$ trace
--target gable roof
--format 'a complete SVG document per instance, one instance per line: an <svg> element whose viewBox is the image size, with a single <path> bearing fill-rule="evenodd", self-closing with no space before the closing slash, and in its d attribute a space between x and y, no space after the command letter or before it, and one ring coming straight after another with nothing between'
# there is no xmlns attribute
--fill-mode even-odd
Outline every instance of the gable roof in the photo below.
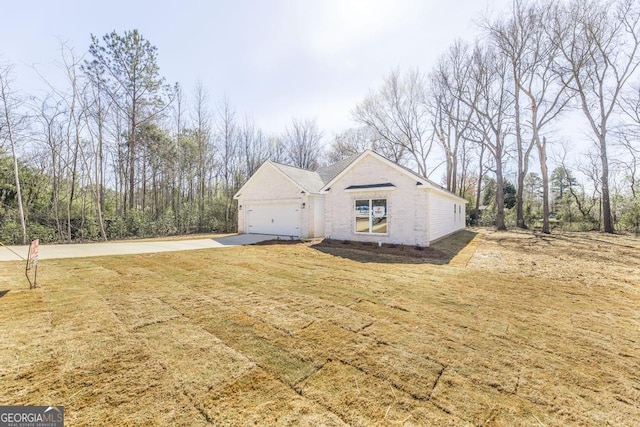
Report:
<svg viewBox="0 0 640 427"><path fill-rule="evenodd" d="M368 149L359 155L336 175L324 184L323 191L329 190L331 185L332 184L346 173L348 169L358 163L367 156L372 156L388 164L394 168L397 169L404 174L408 174L413 178L420 184L423 185L429 181L425 178L420 176L414 172L409 169L399 165L389 160L385 157L372 150Z"/></svg>
<svg viewBox="0 0 640 427"><path fill-rule="evenodd" d="M344 159L343 159L336 163L319 169L317 171L323 181L323 185L331 181L339 174L358 158L361 154L356 154Z"/></svg>
<svg viewBox="0 0 640 427"><path fill-rule="evenodd" d="M281 172L293 181L304 191L310 193L317 193L322 188L324 184L317 172L299 168L274 162L269 162Z"/></svg>
<svg viewBox="0 0 640 427"><path fill-rule="evenodd" d="M272 166L303 191L309 193L319 193L328 191L331 185L340 177L344 175L347 171L364 158L369 155L385 163L416 180L418 185L427 188L433 188L459 198L460 197L452 193L430 180L417 174L406 167L395 163L376 152L372 150L365 150L364 152L351 156L331 165L321 168L316 171L312 171L267 160L259 169L259 170L268 165ZM233 197L238 198L244 188L253 177L252 176Z"/></svg>
<svg viewBox="0 0 640 427"><path fill-rule="evenodd" d="M432 188L451 196L464 200L459 196L449 191L443 187L430 180L429 179L418 174L406 167L393 162L375 151L368 149L356 157L337 174L330 180L326 182L321 191L328 191L333 183L343 176L347 171L358 163L367 156L371 156L389 165L402 173L411 177L417 181L417 185L422 186L425 188Z"/></svg>
<svg viewBox="0 0 640 427"><path fill-rule="evenodd" d="M316 171L312 171L288 165L283 164L268 160L261 167L268 165L272 166L284 175L304 192L311 193L319 193L326 183L330 181L339 174L355 160L360 156L358 155L353 155L334 164L321 168ZM238 191L236 194L237 197L241 191Z"/></svg>

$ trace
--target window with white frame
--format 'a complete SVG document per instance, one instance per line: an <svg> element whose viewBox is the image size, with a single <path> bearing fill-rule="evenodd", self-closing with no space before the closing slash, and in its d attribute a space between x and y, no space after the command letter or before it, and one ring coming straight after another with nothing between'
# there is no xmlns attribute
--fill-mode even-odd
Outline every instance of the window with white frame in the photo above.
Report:
<svg viewBox="0 0 640 427"><path fill-rule="evenodd" d="M357 199L355 202L355 233L380 234L387 234L387 222L388 218L387 203L387 199Z"/></svg>

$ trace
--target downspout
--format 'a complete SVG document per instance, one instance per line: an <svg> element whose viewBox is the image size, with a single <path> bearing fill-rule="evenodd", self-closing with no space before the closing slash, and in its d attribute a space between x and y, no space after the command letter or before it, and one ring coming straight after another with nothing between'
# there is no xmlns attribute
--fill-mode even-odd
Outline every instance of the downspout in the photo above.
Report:
<svg viewBox="0 0 640 427"><path fill-rule="evenodd" d="M431 226L430 213L431 205L431 189L427 189L425 190L426 194L426 219L427 223L426 232L426 246L428 247L430 246Z"/></svg>

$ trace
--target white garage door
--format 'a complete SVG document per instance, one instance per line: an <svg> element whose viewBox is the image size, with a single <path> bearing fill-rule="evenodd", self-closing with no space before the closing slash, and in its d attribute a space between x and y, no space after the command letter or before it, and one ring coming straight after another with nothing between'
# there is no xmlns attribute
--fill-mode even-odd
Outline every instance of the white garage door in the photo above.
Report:
<svg viewBox="0 0 640 427"><path fill-rule="evenodd" d="M285 204L260 204L249 206L247 213L248 234L267 234L293 236L300 236L300 232L299 227L300 223L298 203L289 203Z"/></svg>

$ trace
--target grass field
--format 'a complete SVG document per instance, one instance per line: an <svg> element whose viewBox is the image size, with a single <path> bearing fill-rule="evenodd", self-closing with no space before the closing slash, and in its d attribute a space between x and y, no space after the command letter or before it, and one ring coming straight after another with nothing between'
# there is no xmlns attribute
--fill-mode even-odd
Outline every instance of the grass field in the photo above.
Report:
<svg viewBox="0 0 640 427"><path fill-rule="evenodd" d="M640 239L633 237L567 233L545 236L521 232L464 231L434 247L435 259L390 255L349 245L322 248L305 242L133 256L41 261L39 275L40 288L29 291L21 263L0 263L0 405L31 404L64 404L66 425L471 425L537 426L584 425L640 426Z"/></svg>

